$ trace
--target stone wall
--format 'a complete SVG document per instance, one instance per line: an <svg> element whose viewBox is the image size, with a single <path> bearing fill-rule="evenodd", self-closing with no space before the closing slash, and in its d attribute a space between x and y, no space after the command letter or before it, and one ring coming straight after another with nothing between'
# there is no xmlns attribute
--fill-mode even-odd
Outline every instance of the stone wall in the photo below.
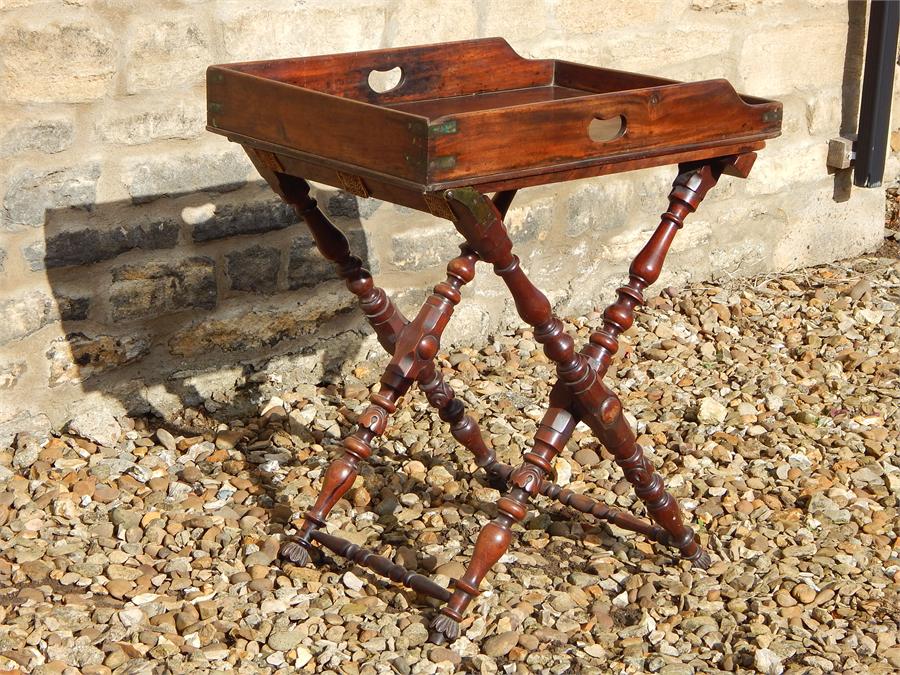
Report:
<svg viewBox="0 0 900 675"><path fill-rule="evenodd" d="M746 93L779 98L785 104L784 133L763 152L748 182L726 178L676 241L663 283L765 272L845 257L877 246L882 234L883 192L848 189L848 175L830 175L825 165L827 139L855 126L866 3L822 0L673 0L633 3L604 0L274 0L265 4L222 0L164 0L148 3L95 0L3 0L0 4L0 365L0 445L21 429L62 424L79 410L98 407L169 415L186 403L223 416L236 404L307 381L371 351L375 345L343 288L314 251L306 231L261 183L239 148L205 131L204 69L210 63L347 51L494 35L504 36L523 56L561 58L682 79L725 77ZM510 213L509 224L527 268L563 314L579 314L605 302L661 213L673 171L669 168L526 190ZM442 272L459 239L447 222L322 188L318 200L348 233L357 252L410 313ZM486 270L469 289L444 342L467 342L514 322L503 289Z"/></svg>

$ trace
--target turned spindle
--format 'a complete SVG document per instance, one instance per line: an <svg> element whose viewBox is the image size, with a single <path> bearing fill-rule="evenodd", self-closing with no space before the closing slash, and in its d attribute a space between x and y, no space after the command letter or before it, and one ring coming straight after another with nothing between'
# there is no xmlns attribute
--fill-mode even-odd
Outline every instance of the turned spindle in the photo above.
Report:
<svg viewBox="0 0 900 675"><path fill-rule="evenodd" d="M321 531L317 531L312 534L313 539L332 552L395 582L403 585L418 593L443 601L449 600L451 594L449 590L441 586L422 575L413 572L383 556L378 555L371 551L349 541Z"/></svg>
<svg viewBox="0 0 900 675"><path fill-rule="evenodd" d="M651 518L669 534L666 543L679 549L682 556L705 570L710 564L710 556L698 545L694 531L684 523L678 502L665 490L663 479L644 455L641 447L636 441L635 435L624 416L619 399L611 392L600 411L601 426L592 430L604 446L613 454L615 461L622 469L626 478L634 488L637 495L645 505Z"/></svg>
<svg viewBox="0 0 900 675"><path fill-rule="evenodd" d="M707 193L716 183L722 172L720 164L704 164L682 171L675 180L669 198L669 209L662 214L660 223L648 242L637 255L630 266L628 283L617 290L617 300L605 310L603 326L590 337L591 346L583 351L595 362L598 377L602 378L608 369L610 361L619 348L618 337L633 325L635 308L644 303L643 291L658 280L666 256L677 231L683 227L685 217L694 212Z"/></svg>
<svg viewBox="0 0 900 675"><path fill-rule="evenodd" d="M284 174L277 174L282 196L305 222L319 251L323 257L334 264L338 274L345 282L348 288L358 299L360 307L375 333L379 342L389 353L393 353L395 343L400 331L408 322L382 288L376 286L370 272L363 267L361 259L352 255L347 238L324 214L310 195L310 186L305 180Z"/></svg>
<svg viewBox="0 0 900 675"><path fill-rule="evenodd" d="M468 189L446 191L445 196L456 217L455 225L481 259L492 264L495 272L509 288L520 317L535 329L535 339L543 346L544 352L556 365L559 377L574 382L583 380L590 369L587 359L575 352L573 339L565 333L562 322L554 316L548 299L528 278L512 250L512 243L502 222L502 217L492 202L476 191ZM510 476L511 491L496 504L500 515L483 528L476 542L474 554L465 574L456 583L453 596L432 624L434 641L455 640L463 612L479 592L479 586L487 572L508 549L511 539L511 526L525 517L530 498L537 494L546 475L552 472L552 461L562 450L576 422L570 413L559 407L551 407L544 416L536 434L533 448L523 456L524 461Z"/></svg>
<svg viewBox="0 0 900 675"><path fill-rule="evenodd" d="M447 392L438 392L440 383L433 382L437 376L433 361L439 347L441 335L456 305L461 299L460 288L474 278L477 253L462 245L461 253L447 265L447 278L437 285L413 321L406 323L394 342L392 358L381 378L379 392L370 395L370 404L360 417L357 430L344 440L342 453L330 464L325 474L322 487L313 507L305 513L303 522L296 536L286 541L281 548L281 558L303 565L308 561L313 532L324 526L325 520L333 507L350 488L358 475L360 463L372 455L371 441L384 433L389 417L396 409L396 401L406 393L414 381L424 379L426 386L434 385L431 396L436 399ZM483 455L490 454L490 450L481 451L468 432L465 436L472 444L473 450Z"/></svg>

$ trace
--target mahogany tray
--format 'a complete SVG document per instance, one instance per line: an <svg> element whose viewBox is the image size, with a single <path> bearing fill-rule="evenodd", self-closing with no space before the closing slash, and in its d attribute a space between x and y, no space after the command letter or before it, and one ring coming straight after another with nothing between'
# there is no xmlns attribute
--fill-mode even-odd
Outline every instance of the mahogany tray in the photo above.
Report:
<svg viewBox="0 0 900 675"><path fill-rule="evenodd" d="M424 46L212 66L208 69L208 129L275 157L286 172L357 193L432 212L425 194L461 186L496 191L655 166L752 152L780 133L782 108L779 102L738 94L726 79L687 83L551 59L535 60L520 57L501 37ZM379 93L370 84L371 74L400 68L399 83Z"/></svg>

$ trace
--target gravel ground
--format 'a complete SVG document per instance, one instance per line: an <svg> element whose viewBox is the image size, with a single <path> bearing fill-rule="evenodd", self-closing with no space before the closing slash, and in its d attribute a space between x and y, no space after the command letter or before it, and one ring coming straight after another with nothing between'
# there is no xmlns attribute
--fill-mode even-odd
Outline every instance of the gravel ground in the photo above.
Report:
<svg viewBox="0 0 900 675"><path fill-rule="evenodd" d="M665 292L651 301L625 339L611 379L636 423L642 442L714 557L711 569L699 572L643 540L543 501L534 509L471 611L452 649L425 644L432 606L350 564L300 568L273 562L280 540L312 500L331 449L352 426L385 361L366 363L336 382L294 390L261 405L259 416L216 425L201 412L187 410L179 425L160 428L151 420L108 420L100 413L75 420L68 434L46 440L20 435L13 448L0 451L0 667L14 673L280 672L379 673L697 673L702 672L879 673L900 672L900 561L898 425L900 262L887 258L864 258L782 276ZM418 391L412 392L356 486L331 514L330 529L445 582L461 573L480 527L493 515L499 493L484 484ZM492 436L501 459L514 463L535 430L553 373L529 332L493 336L488 347L440 358L446 377ZM560 481L620 507L644 511L610 458L581 426L557 466ZM584 339L601 321L598 314L571 319L569 327Z"/></svg>

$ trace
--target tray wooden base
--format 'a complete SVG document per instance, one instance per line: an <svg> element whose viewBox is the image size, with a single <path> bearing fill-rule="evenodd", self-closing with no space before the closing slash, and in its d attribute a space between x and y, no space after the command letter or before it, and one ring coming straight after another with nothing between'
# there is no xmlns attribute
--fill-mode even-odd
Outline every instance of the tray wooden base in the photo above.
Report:
<svg viewBox="0 0 900 675"><path fill-rule="evenodd" d="M472 188L456 188L441 193L442 206L464 239L459 255L448 263L446 280L438 284L412 321L403 316L350 250L346 239L317 206L306 180L281 172L261 159L258 151L247 148L267 182L304 218L322 255L334 263L384 347L393 356L354 433L343 440L343 452L328 466L317 501L306 513L297 534L282 545L281 556L287 563L307 564L315 542L375 572L444 603L432 626L432 640L439 643L457 638L465 610L479 593L480 582L511 545L512 525L524 519L531 499L540 494L671 547L700 568L709 567L710 559L683 518L676 500L665 491L663 480L645 456L624 416L620 399L602 381L617 348L619 335L633 324L635 307L644 302L642 292L657 280L675 234L724 172L746 178L756 155L749 153L681 164L659 226L631 264L629 282L618 290L618 299L605 311L603 325L578 352L544 294L534 286L520 265L502 221L516 191L500 191L491 198ZM384 433L400 397L417 383L456 439L469 450L490 479L507 487L498 504L499 515L480 532L471 561L461 579L453 580L452 592L372 552L322 531L330 511L356 480L361 463L372 454L372 442ZM490 444L434 364L441 335L461 297L461 288L474 278L476 262L489 263L509 288L520 316L530 326L548 358L555 363L558 377L532 446L516 468L498 462ZM579 420L584 422L615 458L654 522L645 521L552 483L552 461L563 450Z"/></svg>

